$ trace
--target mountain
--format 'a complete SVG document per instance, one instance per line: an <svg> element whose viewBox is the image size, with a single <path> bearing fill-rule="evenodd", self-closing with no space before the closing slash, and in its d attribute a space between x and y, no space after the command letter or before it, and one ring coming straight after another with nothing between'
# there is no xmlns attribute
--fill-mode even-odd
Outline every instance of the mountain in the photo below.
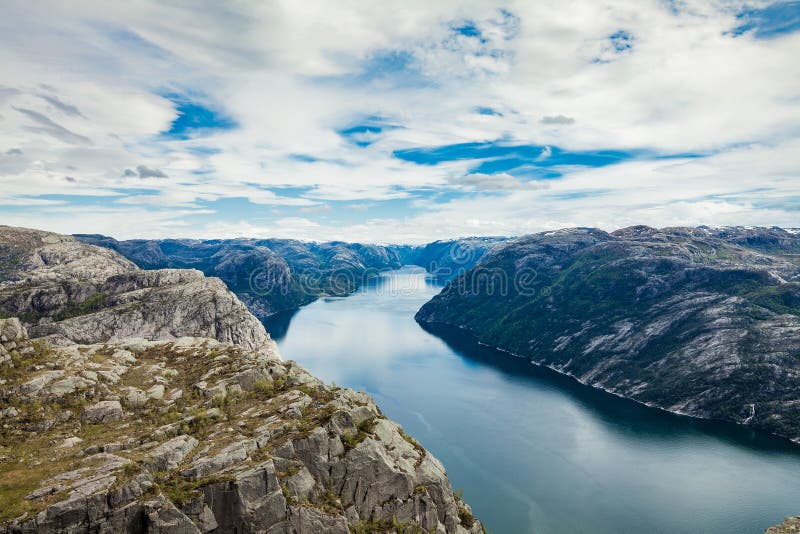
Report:
<svg viewBox="0 0 800 534"><path fill-rule="evenodd" d="M326 295L343 296L352 292L382 271L399 268L404 265L421 265L438 278L447 280L475 265L487 250L503 238L469 238L437 242L422 246L394 245L375 245L339 242L317 243L283 239L246 239L200 240L180 239L119 241L102 235L79 234L74 237L83 242L115 250L143 269L188 268L200 270L208 276L219 277L247 306L253 314L262 319L281 311L293 309Z"/></svg>
<svg viewBox="0 0 800 534"><path fill-rule="evenodd" d="M662 409L690 416L736 422L800 441L800 233L776 228L653 228L638 226L611 232L583 228L546 232L515 239L486 255L479 265L451 282L416 314L416 321L430 329L457 327L468 331L480 341L575 377L578 381Z"/></svg>
<svg viewBox="0 0 800 534"><path fill-rule="evenodd" d="M482 526L452 490L442 465L402 428L386 418L368 395L323 383L294 362L283 362L262 325L218 279L206 278L198 271L170 269L143 271L114 251L79 242L70 236L0 226L0 303L6 316L0 324L0 533L125 532L267 532L271 533L421 531L456 533L482 533Z"/></svg>
<svg viewBox="0 0 800 534"><path fill-rule="evenodd" d="M435 277L441 281L448 281L463 273L473 267L479 262L486 252L507 240L501 237L469 237L460 239L436 241L422 246L412 248L405 258L406 263L420 266L424 268Z"/></svg>

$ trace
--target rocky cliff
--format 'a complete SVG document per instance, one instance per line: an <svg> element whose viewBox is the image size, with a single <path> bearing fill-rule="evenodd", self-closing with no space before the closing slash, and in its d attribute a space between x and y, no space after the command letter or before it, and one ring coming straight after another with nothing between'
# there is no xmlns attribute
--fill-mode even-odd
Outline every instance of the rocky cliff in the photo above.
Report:
<svg viewBox="0 0 800 534"><path fill-rule="evenodd" d="M54 234L3 227L0 251L3 310L26 315L25 324L15 317L0 321L0 532L259 532L282 533L323 532L482 532L467 505L454 495L442 465L394 422L387 420L367 395L322 383L293 362L282 362L262 326L218 280L204 278L199 272L174 270L141 271L118 254Z"/></svg>
<svg viewBox="0 0 800 534"><path fill-rule="evenodd" d="M542 233L517 239L484 257L480 266L457 278L417 313L416 320L432 329L444 324L468 330L482 341L574 377L579 381L655 407L697 417L725 420L747 425L800 441L800 259L797 255L800 234L778 229L645 228L633 227L610 233L585 228Z"/></svg>
<svg viewBox="0 0 800 534"><path fill-rule="evenodd" d="M118 338L135 337L163 339L185 336L202 336L235 343L249 349L275 350L274 345L260 323L219 279L207 278L199 271L168 269L145 272L118 254L106 249L82 243L71 237L31 230L0 226L0 313L6 316L18 316L24 321L34 337L50 336L75 342L94 343Z"/></svg>
<svg viewBox="0 0 800 534"><path fill-rule="evenodd" d="M771 527L766 530L766 534L797 534L800 530L800 517L787 517L781 524Z"/></svg>

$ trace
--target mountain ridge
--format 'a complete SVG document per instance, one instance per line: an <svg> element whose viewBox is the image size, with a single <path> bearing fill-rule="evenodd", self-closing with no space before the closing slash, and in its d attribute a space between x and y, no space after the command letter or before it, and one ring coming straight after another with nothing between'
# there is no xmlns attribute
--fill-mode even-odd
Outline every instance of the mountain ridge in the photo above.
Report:
<svg viewBox="0 0 800 534"><path fill-rule="evenodd" d="M143 269L172 268L197 268L209 276L218 276L246 305L260 319L307 304L322 296L343 296L353 292L381 272L409 264L420 265L440 280L447 280L478 262L485 252L506 238L469 238L439 241L420 246L402 245L376 245L341 242L308 242L286 239L257 239L245 238L204 240L188 239L140 240L119 241L102 235L77 234L76 238L83 242L115 250Z"/></svg>
<svg viewBox="0 0 800 534"><path fill-rule="evenodd" d="M800 430L797 388L800 383L800 260L794 253L800 246L798 234L775 229L652 228L637 226L610 233L592 229L569 229L530 235L513 240L484 257L480 265L452 281L415 315L420 324L445 324L469 330L479 341L530 359L585 383L668 411L705 418L725 420L765 430L798 441ZM760 252L778 242L786 253Z"/></svg>

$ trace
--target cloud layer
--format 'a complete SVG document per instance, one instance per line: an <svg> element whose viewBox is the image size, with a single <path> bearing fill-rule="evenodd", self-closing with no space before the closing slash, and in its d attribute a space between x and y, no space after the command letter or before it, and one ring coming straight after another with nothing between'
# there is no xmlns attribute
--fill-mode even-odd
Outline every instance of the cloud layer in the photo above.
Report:
<svg viewBox="0 0 800 534"><path fill-rule="evenodd" d="M271 2L226 4L185 0L168 3L7 2L0 25L0 64L5 75L0 90L0 211L2 222L68 232L100 232L119 237L233 237L238 235L409 242L464 235L516 234L566 226L595 226L612 229L630 224L751 224L800 226L800 2L778 2L625 0L560 2L409 1L394 10L373 2Z"/></svg>

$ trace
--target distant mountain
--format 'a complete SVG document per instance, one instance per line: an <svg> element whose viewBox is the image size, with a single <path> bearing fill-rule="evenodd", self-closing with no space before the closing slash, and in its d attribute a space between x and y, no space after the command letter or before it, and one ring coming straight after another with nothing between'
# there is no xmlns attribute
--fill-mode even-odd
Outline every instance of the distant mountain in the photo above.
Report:
<svg viewBox="0 0 800 534"><path fill-rule="evenodd" d="M118 241L102 235L79 234L74 237L83 242L115 250L143 269L195 268L210 276L220 277L259 319L306 304L323 295L346 295L357 289L368 280L383 271L398 268L403 265L420 265L442 280L447 280L475 265L487 250L503 238L469 238L431 243L424 246L392 245L370 245L340 242L317 243L283 239L246 239L200 240L179 239Z"/></svg>
<svg viewBox="0 0 800 534"><path fill-rule="evenodd" d="M775 228L653 228L637 226L610 233L593 229L570 229L536 234L515 239L487 254L478 266L455 279L417 313L416 320L432 330L444 324L468 330L482 342L528 358L534 362L575 377L579 381L655 407L692 416L730 421L747 425L800 441L800 232Z"/></svg>

